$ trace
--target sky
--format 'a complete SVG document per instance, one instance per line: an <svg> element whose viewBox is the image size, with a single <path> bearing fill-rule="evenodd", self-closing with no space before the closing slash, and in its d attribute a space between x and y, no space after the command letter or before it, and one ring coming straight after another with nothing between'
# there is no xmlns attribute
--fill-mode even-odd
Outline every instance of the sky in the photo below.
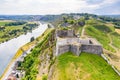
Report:
<svg viewBox="0 0 120 80"><path fill-rule="evenodd" d="M0 0L0 14L5 15L40 15L53 14L70 13L91 13L101 15L107 15L120 14L120 0Z"/></svg>

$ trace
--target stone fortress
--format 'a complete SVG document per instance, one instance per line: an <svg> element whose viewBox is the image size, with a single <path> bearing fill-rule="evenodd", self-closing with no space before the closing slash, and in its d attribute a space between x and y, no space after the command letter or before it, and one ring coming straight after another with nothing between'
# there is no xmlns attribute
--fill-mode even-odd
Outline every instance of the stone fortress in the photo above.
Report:
<svg viewBox="0 0 120 80"><path fill-rule="evenodd" d="M91 38L85 38L85 39L77 37L75 34L74 30L56 30L56 40L57 38L56 42L57 40L56 45L56 56L57 56L66 52L70 51L74 53L75 55L79 56L81 52L85 52L90 53L101 55L103 52L103 48L102 47L95 39Z"/></svg>

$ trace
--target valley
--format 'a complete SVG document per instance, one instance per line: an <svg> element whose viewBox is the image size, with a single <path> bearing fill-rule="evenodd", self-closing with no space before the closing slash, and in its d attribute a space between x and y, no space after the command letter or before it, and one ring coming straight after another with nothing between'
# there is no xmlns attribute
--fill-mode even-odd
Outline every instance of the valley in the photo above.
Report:
<svg viewBox="0 0 120 80"><path fill-rule="evenodd" d="M0 80L120 80L120 0L0 0L0 58Z"/></svg>

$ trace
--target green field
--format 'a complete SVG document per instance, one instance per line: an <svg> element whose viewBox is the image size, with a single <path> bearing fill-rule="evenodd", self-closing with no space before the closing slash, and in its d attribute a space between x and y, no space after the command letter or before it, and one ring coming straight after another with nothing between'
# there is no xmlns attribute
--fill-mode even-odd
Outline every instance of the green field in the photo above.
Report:
<svg viewBox="0 0 120 80"><path fill-rule="evenodd" d="M9 23L13 21L0 21L0 26L4 26L4 25Z"/></svg>
<svg viewBox="0 0 120 80"><path fill-rule="evenodd" d="M83 53L82 52L80 56L76 56L71 53L72 52L68 52L66 53L61 55L57 57L55 70L54 71L52 78L52 80L120 80L120 75L119 77L116 73L106 61L101 57L95 54Z"/></svg>
<svg viewBox="0 0 120 80"><path fill-rule="evenodd" d="M34 26L33 25L31 26L31 24L36 24L32 22L27 22L19 25L18 23L21 23L22 21L19 21L17 22L17 21L7 21L7 20L6 21L0 21L0 43L7 41L13 38L18 37L20 35L32 30L32 29L34 29L36 26ZM13 24L13 23L17 23L17 24ZM8 24L11 26L8 26ZM30 26L29 26L30 25Z"/></svg>
<svg viewBox="0 0 120 80"><path fill-rule="evenodd" d="M114 27L112 26L108 26L104 24L100 23L102 22L97 21L97 23L92 23L92 21L90 22L89 20L86 25L87 26L85 30L87 35L97 39L103 46L104 48L112 52L117 52L113 49L115 48L113 48L108 44L110 44L110 40L108 34L111 34L109 33L114 32ZM111 36L110 35L110 37L111 37Z"/></svg>

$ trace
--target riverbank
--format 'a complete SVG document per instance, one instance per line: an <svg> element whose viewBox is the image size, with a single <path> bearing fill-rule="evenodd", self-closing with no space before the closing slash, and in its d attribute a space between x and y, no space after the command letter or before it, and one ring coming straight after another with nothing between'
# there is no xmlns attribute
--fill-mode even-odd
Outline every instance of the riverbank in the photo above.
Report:
<svg viewBox="0 0 120 80"><path fill-rule="evenodd" d="M40 26L37 26L39 27L33 30L31 31L33 32L28 32L28 33L18 36L20 37L14 38L4 43L0 44L0 54L1 52L0 57L0 64L3 64L1 65L0 66L0 76L1 76L7 66L12 59L14 55L15 55L19 48L29 42L30 42L30 41L32 37L36 38L41 35L43 35L41 34L45 32L44 31L48 28L47 25L48 24L41 24L40 22Z"/></svg>
<svg viewBox="0 0 120 80"><path fill-rule="evenodd" d="M30 42L24 45L18 49L18 50L10 62L6 68L4 72L0 78L0 80L4 80L2 79L6 77L5 76L10 68L12 67L12 65L16 60L18 58L22 55L24 51L28 51L31 47L35 45L36 41L32 41L34 42Z"/></svg>
<svg viewBox="0 0 120 80"><path fill-rule="evenodd" d="M46 30L43 34L38 37L32 42L30 42L26 44L19 48L19 49L10 62L4 72L0 78L0 80L4 80L6 76L6 75L11 67L14 66L12 64L22 55L24 51L28 51L31 47L35 46L37 43L41 42L46 35L54 29L52 28L50 28Z"/></svg>

